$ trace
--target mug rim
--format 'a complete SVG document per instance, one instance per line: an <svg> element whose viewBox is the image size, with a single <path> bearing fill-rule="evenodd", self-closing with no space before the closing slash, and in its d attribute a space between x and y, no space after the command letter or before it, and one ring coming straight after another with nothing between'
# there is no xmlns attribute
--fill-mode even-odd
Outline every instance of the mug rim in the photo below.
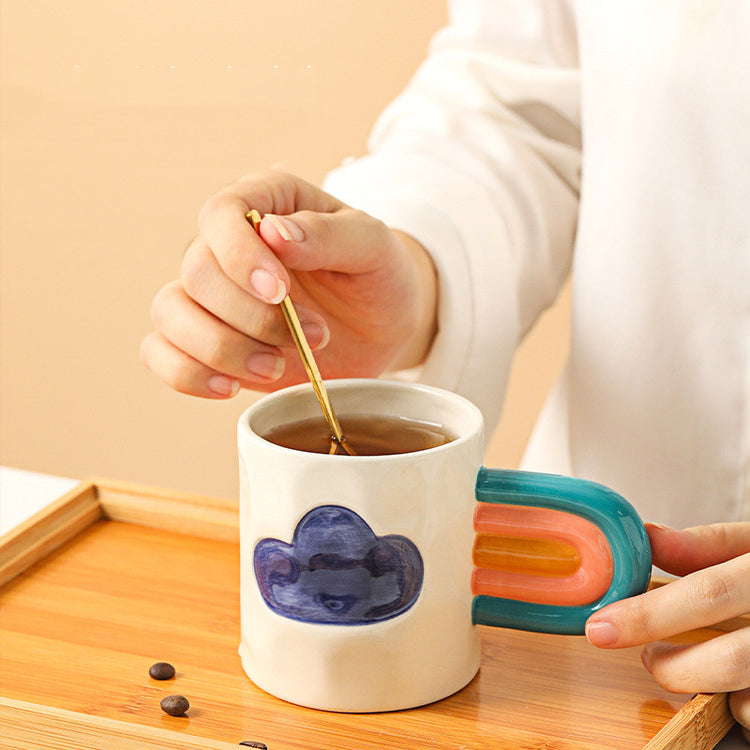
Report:
<svg viewBox="0 0 750 750"><path fill-rule="evenodd" d="M406 453L352 456L340 454L326 454L299 450L276 444L266 439L251 426L251 420L256 414L272 407L274 403L307 392L313 394L312 384L308 382L298 384L265 394L244 410L238 421L238 432L240 437L260 443L267 449L304 457L309 460L344 461L350 463L353 459L359 463L367 461L393 461L415 460L416 457L429 456L448 450L453 450L473 438L478 431L483 431L484 423L482 414L478 407L468 399L447 389L415 382L373 378L340 378L323 380L327 389L332 393L357 387L390 389L404 391L416 391L452 404L462 409L469 419L469 426L448 443L430 448Z"/></svg>

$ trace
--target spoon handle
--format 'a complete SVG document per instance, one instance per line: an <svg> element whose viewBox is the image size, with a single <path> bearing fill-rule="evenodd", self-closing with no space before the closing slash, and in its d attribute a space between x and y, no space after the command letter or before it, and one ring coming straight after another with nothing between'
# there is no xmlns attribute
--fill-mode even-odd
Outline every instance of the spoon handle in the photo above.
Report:
<svg viewBox="0 0 750 750"><path fill-rule="evenodd" d="M302 361L329 426L337 442L343 446L344 439L340 425L331 405L329 397L312 352L304 334L297 314L288 294L280 303L281 309L301 357Z"/></svg>
<svg viewBox="0 0 750 750"><path fill-rule="evenodd" d="M347 445L339 422L334 412L326 389L311 349L305 336L295 309L288 294L280 303L281 309L314 390L316 396L336 443L353 456L352 450ZM246 213L246 219L258 233L261 219L260 213L253 209Z"/></svg>

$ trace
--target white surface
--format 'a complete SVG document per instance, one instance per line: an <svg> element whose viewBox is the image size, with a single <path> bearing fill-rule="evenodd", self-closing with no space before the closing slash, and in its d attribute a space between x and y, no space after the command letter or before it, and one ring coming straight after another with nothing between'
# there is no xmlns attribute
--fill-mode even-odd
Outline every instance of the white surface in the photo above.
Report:
<svg viewBox="0 0 750 750"><path fill-rule="evenodd" d="M0 533L5 533L49 504L76 485L78 480L54 476L7 467L0 467ZM717 746L715 750L747 750L748 746L736 728Z"/></svg>
<svg viewBox="0 0 750 750"><path fill-rule="evenodd" d="M4 534L30 517L77 485L78 480L54 476L8 467L0 467L0 534Z"/></svg>

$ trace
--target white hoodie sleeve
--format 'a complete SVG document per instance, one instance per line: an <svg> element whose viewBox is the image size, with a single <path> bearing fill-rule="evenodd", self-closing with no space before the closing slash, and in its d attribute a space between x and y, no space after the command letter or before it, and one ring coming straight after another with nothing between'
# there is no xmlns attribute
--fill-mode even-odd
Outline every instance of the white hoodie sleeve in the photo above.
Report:
<svg viewBox="0 0 750 750"><path fill-rule="evenodd" d="M330 173L323 187L347 203L414 237L430 252L439 274L439 332L418 379L458 392L474 401L483 410L489 435L499 417L513 353L520 339L553 301L570 268L576 225L580 171L579 81L575 21L567 3L548 0L455 0L451 6L451 23L434 37L429 55L406 88L382 113L369 140L369 154Z"/></svg>

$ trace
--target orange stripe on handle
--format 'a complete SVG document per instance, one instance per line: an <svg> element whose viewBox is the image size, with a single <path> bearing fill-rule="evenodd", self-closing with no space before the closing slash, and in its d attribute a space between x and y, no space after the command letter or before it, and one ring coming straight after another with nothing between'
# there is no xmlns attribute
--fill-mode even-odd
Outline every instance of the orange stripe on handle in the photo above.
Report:
<svg viewBox="0 0 750 750"><path fill-rule="evenodd" d="M543 604L577 606L597 600L608 590L612 579L613 567L612 555L607 540L596 525L579 516L555 510L500 504L478 503L474 515L474 528L479 535L475 540L473 557L480 566L486 558L487 536L527 540L530 550L541 541L575 549L580 557L580 565L571 575L542 575L514 570L475 566L471 578L472 592L476 595L485 595ZM560 564L570 570L570 562L563 559Z"/></svg>

